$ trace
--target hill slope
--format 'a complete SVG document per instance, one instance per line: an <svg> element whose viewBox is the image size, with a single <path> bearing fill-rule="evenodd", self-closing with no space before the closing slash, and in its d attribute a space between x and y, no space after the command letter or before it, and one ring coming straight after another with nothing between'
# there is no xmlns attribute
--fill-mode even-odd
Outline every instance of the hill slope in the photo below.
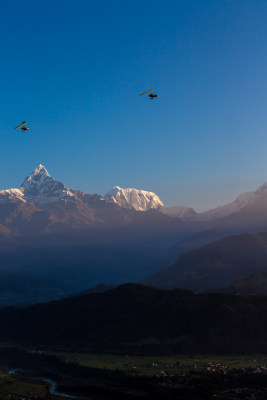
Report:
<svg viewBox="0 0 267 400"><path fill-rule="evenodd" d="M267 233L258 233L256 234L247 234L231 236L222 239L218 241L188 252L181 255L177 262L170 267L165 269L145 280L144 283L163 288L181 288L196 289L200 290L225 286L230 284L234 281L245 277L254 272L263 271L267 271Z"/></svg>
<svg viewBox="0 0 267 400"><path fill-rule="evenodd" d="M256 272L242 279L241 279L234 282L230 285L220 290L219 288L219 291L224 293L243 294L248 295L263 294L267 294L267 272Z"/></svg>
<svg viewBox="0 0 267 400"><path fill-rule="evenodd" d="M35 344L65 346L75 349L81 347L93 351L108 351L140 353L212 353L267 352L267 297L253 296L238 296L222 294L196 294L190 291L178 290L169 291L133 284L127 284L103 293L85 294L45 304L39 304L26 309L8 308L0 311L1 326L0 337L2 341L11 341Z"/></svg>

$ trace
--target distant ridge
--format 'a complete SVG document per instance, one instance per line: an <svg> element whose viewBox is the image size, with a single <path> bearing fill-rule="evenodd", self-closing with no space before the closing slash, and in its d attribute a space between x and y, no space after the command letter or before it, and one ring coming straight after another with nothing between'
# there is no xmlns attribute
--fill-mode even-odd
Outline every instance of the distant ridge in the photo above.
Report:
<svg viewBox="0 0 267 400"><path fill-rule="evenodd" d="M183 253L178 260L169 267L144 280L144 283L158 287L170 289L177 288L183 288L197 290L206 290L230 285L233 281L242 279L255 272L262 272L267 273L267 232L253 234L247 234L228 236L222 239L193 250Z"/></svg>
<svg viewBox="0 0 267 400"><path fill-rule="evenodd" d="M239 294L248 295L253 295L262 294L267 295L267 271L263 272L255 272L246 277L239 280L237 280L230 285L225 288L221 289L219 289L220 292L225 293Z"/></svg>

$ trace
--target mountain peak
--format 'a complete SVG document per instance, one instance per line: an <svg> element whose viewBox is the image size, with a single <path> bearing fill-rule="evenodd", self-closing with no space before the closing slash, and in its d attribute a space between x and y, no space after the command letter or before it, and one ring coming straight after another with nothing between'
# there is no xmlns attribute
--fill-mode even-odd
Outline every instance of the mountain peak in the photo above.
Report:
<svg viewBox="0 0 267 400"><path fill-rule="evenodd" d="M25 200L40 203L54 202L55 201L68 198L73 198L73 195L61 182L57 181L52 177L50 175L44 166L41 163L31 174L26 177L20 188L23 193Z"/></svg>
<svg viewBox="0 0 267 400"><path fill-rule="evenodd" d="M51 177L46 168L41 164L39 164L39 166L29 175L28 176L26 179L30 179L35 176L38 175L43 175L49 177Z"/></svg>
<svg viewBox="0 0 267 400"><path fill-rule="evenodd" d="M45 173L47 176L51 176L50 175L46 169L42 164L39 164L39 165L34 171L35 174L41 173Z"/></svg>
<svg viewBox="0 0 267 400"><path fill-rule="evenodd" d="M30 185L34 185L38 182L40 184L41 184L48 179L53 179L45 168L41 163L32 173L28 175L20 187L25 188Z"/></svg>
<svg viewBox="0 0 267 400"><path fill-rule="evenodd" d="M124 208L133 209L140 211L146 211L152 209L156 209L160 206L164 206L163 202L160 199L155 193L142 190L138 190L133 188L128 188L124 189L119 187L120 186L116 186L104 196L105 200L119 205Z"/></svg>

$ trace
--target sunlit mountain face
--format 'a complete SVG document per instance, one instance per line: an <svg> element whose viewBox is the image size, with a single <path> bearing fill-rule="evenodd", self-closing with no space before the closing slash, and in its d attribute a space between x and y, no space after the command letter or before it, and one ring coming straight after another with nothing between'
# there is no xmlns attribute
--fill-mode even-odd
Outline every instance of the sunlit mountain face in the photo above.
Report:
<svg viewBox="0 0 267 400"><path fill-rule="evenodd" d="M87 232L95 230L95 239L99 234L100 229L103 242L111 229L123 229L127 231L127 235L135 235L135 230L141 230L146 235L154 237L166 235L165 242L169 241L169 236L177 239L182 232L188 229L179 218L172 219L164 215L159 211L163 204L156 194L149 192L133 189L121 189L117 187L104 197L97 194L87 194L81 191L68 188L62 183L52 178L44 166L39 165L24 181L20 187L0 191L0 227L3 234L13 235L17 237L25 237L42 235L76 233ZM117 237L112 236L112 241Z"/></svg>
<svg viewBox="0 0 267 400"><path fill-rule="evenodd" d="M139 211L147 211L156 210L166 215L186 221L213 221L221 219L240 212L247 208L262 209L267 203L267 183L263 184L260 188L255 191L242 194L232 202L204 212L198 213L189 207L179 205L172 207L165 206L157 194L148 191L131 188L121 188L117 185L104 196L97 194L87 194L79 190L68 188L62 183L51 177L45 167L40 164L32 173L27 176L19 188L13 188L0 191L0 205L11 204L33 203L41 208L49 204L60 203L74 203L80 201L89 206L107 207L109 203L109 210L120 209L125 209Z"/></svg>
<svg viewBox="0 0 267 400"><path fill-rule="evenodd" d="M0 234L6 238L20 240L32 244L45 240L49 244L65 243L78 244L89 243L108 244L117 243L131 246L135 243L146 245L160 245L161 249L166 249L177 241L208 229L222 229L230 233L240 233L248 231L258 231L267 229L267 184L262 185L258 190L240 195L231 203L203 213L196 213L192 208L184 206L167 207L155 193L132 188L124 189L116 186L104 196L97 194L87 194L82 191L69 188L60 182L52 178L44 166L40 165L31 173L27 176L19 188L13 188L0 191Z"/></svg>

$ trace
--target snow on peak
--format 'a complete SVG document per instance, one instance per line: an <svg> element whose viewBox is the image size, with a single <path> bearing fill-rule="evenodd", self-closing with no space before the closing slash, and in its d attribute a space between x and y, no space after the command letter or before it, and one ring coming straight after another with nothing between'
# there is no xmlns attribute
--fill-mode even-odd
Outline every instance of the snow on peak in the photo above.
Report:
<svg viewBox="0 0 267 400"><path fill-rule="evenodd" d="M167 215L171 217L179 218L183 220L193 220L196 218L197 214L193 208L182 206L169 207L165 207L164 204L156 194L152 192L130 188L124 189L116 186L103 197L107 201L112 202L124 208L133 209L140 211L147 211L151 209L156 209L162 213Z"/></svg>
<svg viewBox="0 0 267 400"><path fill-rule="evenodd" d="M183 206L165 207L163 203L155 193L130 188L124 189L116 186L104 196L105 200L115 203L125 208L138 210L141 211L146 211L150 209L155 209L171 217L174 217L189 221L210 221L229 216L240 211L244 208L251 205L256 207L264 202L267 204L267 183L265 183L257 189L257 190L241 194L232 202L207 211L206 212L198 213L192 208Z"/></svg>
<svg viewBox="0 0 267 400"><path fill-rule="evenodd" d="M20 188L24 195L25 201L33 201L39 203L45 203L52 202L68 198L74 196L62 183L52 178L44 166L40 164L31 174L27 176Z"/></svg>
<svg viewBox="0 0 267 400"><path fill-rule="evenodd" d="M133 209L140 211L146 211L152 209L156 209L160 206L164 206L163 202L160 199L155 193L142 190L138 190L133 188L128 188L124 189L119 187L120 186L116 186L104 196L105 200L119 205L124 208Z"/></svg>
<svg viewBox="0 0 267 400"><path fill-rule="evenodd" d="M169 207L165 207L164 204L155 193L143 190L139 190L132 188L123 188L116 186L104 196L104 200L118 205L124 208L145 211L155 209L171 217L177 217L183 220L194 221L210 221L229 216L240 211L247 206L252 206L260 209L263 205L267 204L267 181L262 185L257 190L241 194L232 202L201 213L196 213L193 208L181 206ZM6 190L0 190L0 203L18 203L30 201L39 204L51 203L63 200L67 200L72 202L75 200L83 200L87 195L82 192L68 188L62 183L53 179L41 163L32 173L28 175L20 187Z"/></svg>
<svg viewBox="0 0 267 400"><path fill-rule="evenodd" d="M50 178L53 179L48 172L44 166L40 164L32 173L28 175L22 184L21 187L26 187L32 183L30 182L35 182L35 183L39 181L41 184L41 182L46 180L46 178Z"/></svg>
<svg viewBox="0 0 267 400"><path fill-rule="evenodd" d="M7 203L5 202L12 203L25 202L24 196L23 192L20 189L12 188L11 189L3 190L0 191L0 203Z"/></svg>
<svg viewBox="0 0 267 400"><path fill-rule="evenodd" d="M32 175L39 175L37 174L45 175L49 177L50 175L46 169L42 164L38 164L40 165L33 171Z"/></svg>
<svg viewBox="0 0 267 400"><path fill-rule="evenodd" d="M240 195L233 201L230 203L217 207L214 209L203 212L198 215L198 219L201 221L210 220L226 217L237 212L250 205L255 205L261 201L267 202L267 182L262 185L255 191L247 192Z"/></svg>

